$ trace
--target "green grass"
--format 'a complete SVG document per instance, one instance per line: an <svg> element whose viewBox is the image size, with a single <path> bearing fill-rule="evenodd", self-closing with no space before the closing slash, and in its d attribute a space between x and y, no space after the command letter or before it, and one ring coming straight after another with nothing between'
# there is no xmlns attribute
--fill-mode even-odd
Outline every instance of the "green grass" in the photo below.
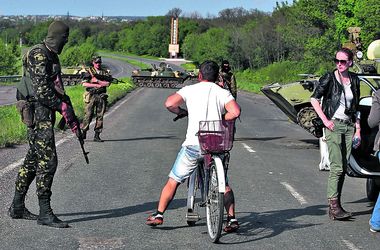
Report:
<svg viewBox="0 0 380 250"><path fill-rule="evenodd" d="M244 90L257 93L261 93L259 89L265 85L278 82L278 83L283 84L298 80L303 78L298 74L307 73L313 73L311 72L306 72L302 64L298 62L282 61L284 62L275 63L263 68L254 71L250 70L241 71L235 72L238 88Z"/></svg>
<svg viewBox="0 0 380 250"><path fill-rule="evenodd" d="M12 81L8 81L6 82L0 82L0 86L13 86L17 83Z"/></svg>
<svg viewBox="0 0 380 250"><path fill-rule="evenodd" d="M8 146L14 144L26 143L26 127L21 121L20 116L14 105L4 106L0 107L0 127L2 128L0 134L0 148ZM127 83L112 84L108 87L107 92L109 96L108 101L108 106L112 106L115 102L123 97L135 87L129 78L121 78ZM66 94L69 95L74 108L76 114L79 120L82 121L84 114L84 106L82 97L84 92L84 87L80 85L70 86L65 88ZM61 119L61 115L57 112L57 122Z"/></svg>
<svg viewBox="0 0 380 250"><path fill-rule="evenodd" d="M137 60L126 58L119 56L118 56L111 54L107 54L103 53L102 55L106 56L107 58L111 58L116 59L122 61L124 61L134 66L138 67L142 69L151 68L151 65L149 64L147 64Z"/></svg>
<svg viewBox="0 0 380 250"><path fill-rule="evenodd" d="M15 105L11 105L5 106L0 107L0 125L1 129L0 136L0 147L8 146L14 144L20 143L26 141L26 132L27 130L25 125L21 121L19 113L16 109Z"/></svg>
<svg viewBox="0 0 380 250"><path fill-rule="evenodd" d="M189 71L193 71L197 69L197 66L193 63L186 63L179 65L186 70Z"/></svg>

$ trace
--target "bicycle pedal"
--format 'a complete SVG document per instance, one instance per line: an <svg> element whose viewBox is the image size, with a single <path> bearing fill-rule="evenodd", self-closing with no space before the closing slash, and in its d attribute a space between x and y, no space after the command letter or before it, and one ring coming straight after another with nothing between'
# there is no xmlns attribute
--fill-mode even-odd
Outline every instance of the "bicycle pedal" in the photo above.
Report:
<svg viewBox="0 0 380 250"><path fill-rule="evenodd" d="M201 218L198 213L187 213L186 216L186 220L189 221L199 221Z"/></svg>

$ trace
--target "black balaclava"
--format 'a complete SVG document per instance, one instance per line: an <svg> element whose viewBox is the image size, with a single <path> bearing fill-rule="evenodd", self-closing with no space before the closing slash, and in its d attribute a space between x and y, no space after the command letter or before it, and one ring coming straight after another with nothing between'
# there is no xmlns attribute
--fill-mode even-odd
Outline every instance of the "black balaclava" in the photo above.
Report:
<svg viewBox="0 0 380 250"><path fill-rule="evenodd" d="M48 32L48 33L44 41L45 43L54 53L59 54L61 53L65 44L67 43L69 34L69 28L66 24L61 21L54 21L49 25Z"/></svg>
<svg viewBox="0 0 380 250"><path fill-rule="evenodd" d="M221 67L221 71L224 72L228 73L231 69L229 65L229 62L227 60L223 60L222 63Z"/></svg>

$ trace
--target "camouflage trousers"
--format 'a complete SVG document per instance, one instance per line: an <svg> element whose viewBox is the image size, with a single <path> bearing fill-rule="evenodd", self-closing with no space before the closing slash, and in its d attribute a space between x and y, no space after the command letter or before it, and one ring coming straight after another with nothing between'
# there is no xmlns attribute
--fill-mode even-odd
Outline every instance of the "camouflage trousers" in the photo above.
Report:
<svg viewBox="0 0 380 250"><path fill-rule="evenodd" d="M57 168L57 157L54 134L53 125L53 121L40 121L36 123L34 128L28 128L27 136L28 136L29 149L25 158L23 164L20 168L15 182L17 191L23 194L26 194L32 181L36 178L37 197L50 197L53 178Z"/></svg>
<svg viewBox="0 0 380 250"><path fill-rule="evenodd" d="M95 132L97 132L101 133L103 128L103 119L107 104L107 94L91 94L91 93L87 91L84 93L85 113L82 126L83 131L87 131L89 130L89 126L93 118L94 113L96 117L96 123L94 129Z"/></svg>

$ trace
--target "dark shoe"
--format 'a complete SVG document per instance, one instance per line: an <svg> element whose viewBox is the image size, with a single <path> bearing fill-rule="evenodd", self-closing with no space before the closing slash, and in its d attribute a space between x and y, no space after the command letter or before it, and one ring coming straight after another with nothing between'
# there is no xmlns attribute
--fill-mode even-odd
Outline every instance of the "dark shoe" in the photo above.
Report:
<svg viewBox="0 0 380 250"><path fill-rule="evenodd" d="M94 139L95 142L103 142L103 141L100 137L100 133L99 132L95 132Z"/></svg>
<svg viewBox="0 0 380 250"><path fill-rule="evenodd" d="M345 220L349 219L352 215L352 214L345 211L341 206L339 202L338 198L330 198L332 199L328 199L329 205L329 215L330 219L335 220Z"/></svg>
<svg viewBox="0 0 380 250"><path fill-rule="evenodd" d="M236 232L239 228L240 227L237 220L235 219L229 219L231 220L227 220L226 227L225 225L224 232L229 233Z"/></svg>
<svg viewBox="0 0 380 250"><path fill-rule="evenodd" d="M15 208L13 204L12 204L8 211L9 216L13 219L20 219L33 220L37 220L38 216L37 215L32 213L26 208L25 207L21 208Z"/></svg>
<svg viewBox="0 0 380 250"><path fill-rule="evenodd" d="M45 214L42 216L40 215L37 220L37 224L41 225L45 225L50 227L59 228L69 228L69 224L65 222L60 220L56 215L52 213L52 210L50 214Z"/></svg>
<svg viewBox="0 0 380 250"><path fill-rule="evenodd" d="M146 224L147 225L153 226L162 225L163 223L163 217L155 213L155 214L150 215L147 219Z"/></svg>
<svg viewBox="0 0 380 250"><path fill-rule="evenodd" d="M68 223L64 222L57 218L57 217L53 212L50 205L50 197L43 197L39 198L40 213L37 220L37 224L41 225L45 225L50 227L59 228L67 228L69 227Z"/></svg>

